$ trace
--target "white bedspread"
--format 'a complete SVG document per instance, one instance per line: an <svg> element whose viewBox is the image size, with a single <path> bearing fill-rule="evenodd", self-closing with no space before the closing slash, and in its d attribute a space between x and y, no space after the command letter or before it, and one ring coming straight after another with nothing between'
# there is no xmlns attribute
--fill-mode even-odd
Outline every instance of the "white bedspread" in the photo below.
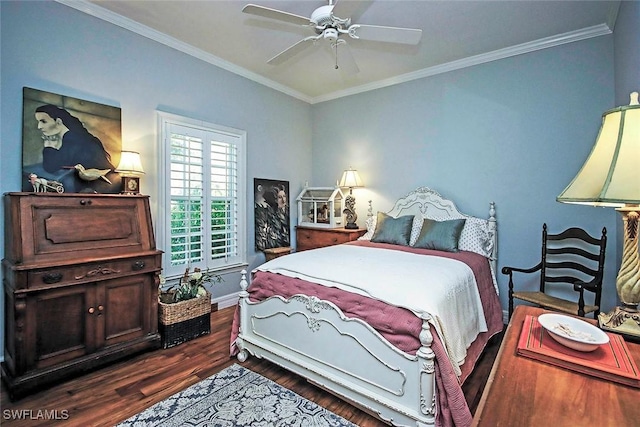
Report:
<svg viewBox="0 0 640 427"><path fill-rule="evenodd" d="M471 268L462 262L448 258L422 255L399 251L350 245L336 245L277 258L259 266L256 270L265 271L301 279L363 295L397 306L411 310L419 316L428 313L446 349L455 371L460 375L459 367L465 360L466 350L480 332L488 331L476 282Z"/></svg>

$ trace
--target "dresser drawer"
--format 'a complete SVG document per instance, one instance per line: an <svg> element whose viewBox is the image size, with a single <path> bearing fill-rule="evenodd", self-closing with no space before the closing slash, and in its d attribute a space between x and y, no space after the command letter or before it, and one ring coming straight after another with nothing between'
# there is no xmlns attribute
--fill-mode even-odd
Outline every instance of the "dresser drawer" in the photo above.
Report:
<svg viewBox="0 0 640 427"><path fill-rule="evenodd" d="M329 229L314 228L296 227L296 242L298 251L308 250L345 243L356 240L367 231L365 230L347 230L343 228Z"/></svg>
<svg viewBox="0 0 640 427"><path fill-rule="evenodd" d="M30 270L27 274L27 288L32 290L41 289L85 283L94 281L159 270L160 268L160 257L151 255L144 257L134 257L121 260L80 264L51 268Z"/></svg>

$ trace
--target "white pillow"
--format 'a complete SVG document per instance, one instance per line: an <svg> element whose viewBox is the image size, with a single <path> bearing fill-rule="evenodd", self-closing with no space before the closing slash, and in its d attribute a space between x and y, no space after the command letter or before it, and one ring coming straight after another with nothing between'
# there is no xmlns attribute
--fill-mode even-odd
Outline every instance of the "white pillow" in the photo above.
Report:
<svg viewBox="0 0 640 427"><path fill-rule="evenodd" d="M471 217L467 217L465 224L461 233L458 245L459 249L461 250L474 252L486 257L489 258L493 249L493 242L489 233L488 222L482 219Z"/></svg>
<svg viewBox="0 0 640 427"><path fill-rule="evenodd" d="M362 236L357 239L360 240L367 240L365 241L371 240L372 237L375 231L376 226L377 222L377 216L371 216L367 218L366 223L367 232Z"/></svg>

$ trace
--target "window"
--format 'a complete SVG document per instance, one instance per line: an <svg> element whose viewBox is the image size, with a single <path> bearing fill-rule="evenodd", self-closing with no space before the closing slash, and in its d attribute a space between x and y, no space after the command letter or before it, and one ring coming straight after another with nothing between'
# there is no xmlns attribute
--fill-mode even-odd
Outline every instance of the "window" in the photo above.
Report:
<svg viewBox="0 0 640 427"><path fill-rule="evenodd" d="M163 176L161 192L159 239L164 253L163 268L165 277L174 277L183 274L186 268L198 267L203 270L218 270L246 265L245 247L246 211L245 201L246 179L245 175L246 153L246 132L164 113L159 113L159 133L161 150L160 176Z"/></svg>

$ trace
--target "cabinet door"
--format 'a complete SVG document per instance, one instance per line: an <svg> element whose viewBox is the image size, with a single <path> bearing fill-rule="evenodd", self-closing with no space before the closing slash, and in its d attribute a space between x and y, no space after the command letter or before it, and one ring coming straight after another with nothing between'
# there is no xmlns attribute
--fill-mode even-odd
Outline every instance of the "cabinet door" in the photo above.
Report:
<svg viewBox="0 0 640 427"><path fill-rule="evenodd" d="M143 337L151 331L151 318L150 311L152 306L151 301L152 295L151 288L155 286L151 276L146 274L99 282L97 290L97 304L96 309L98 310L97 341L102 342L107 346Z"/></svg>
<svg viewBox="0 0 640 427"><path fill-rule="evenodd" d="M25 329L26 337L25 342L27 362L27 368L42 368L54 365L80 357L93 351L95 347L95 341L92 329L91 317L87 310L92 306L94 296L94 288L90 286L74 286L37 293L27 297L27 325Z"/></svg>

